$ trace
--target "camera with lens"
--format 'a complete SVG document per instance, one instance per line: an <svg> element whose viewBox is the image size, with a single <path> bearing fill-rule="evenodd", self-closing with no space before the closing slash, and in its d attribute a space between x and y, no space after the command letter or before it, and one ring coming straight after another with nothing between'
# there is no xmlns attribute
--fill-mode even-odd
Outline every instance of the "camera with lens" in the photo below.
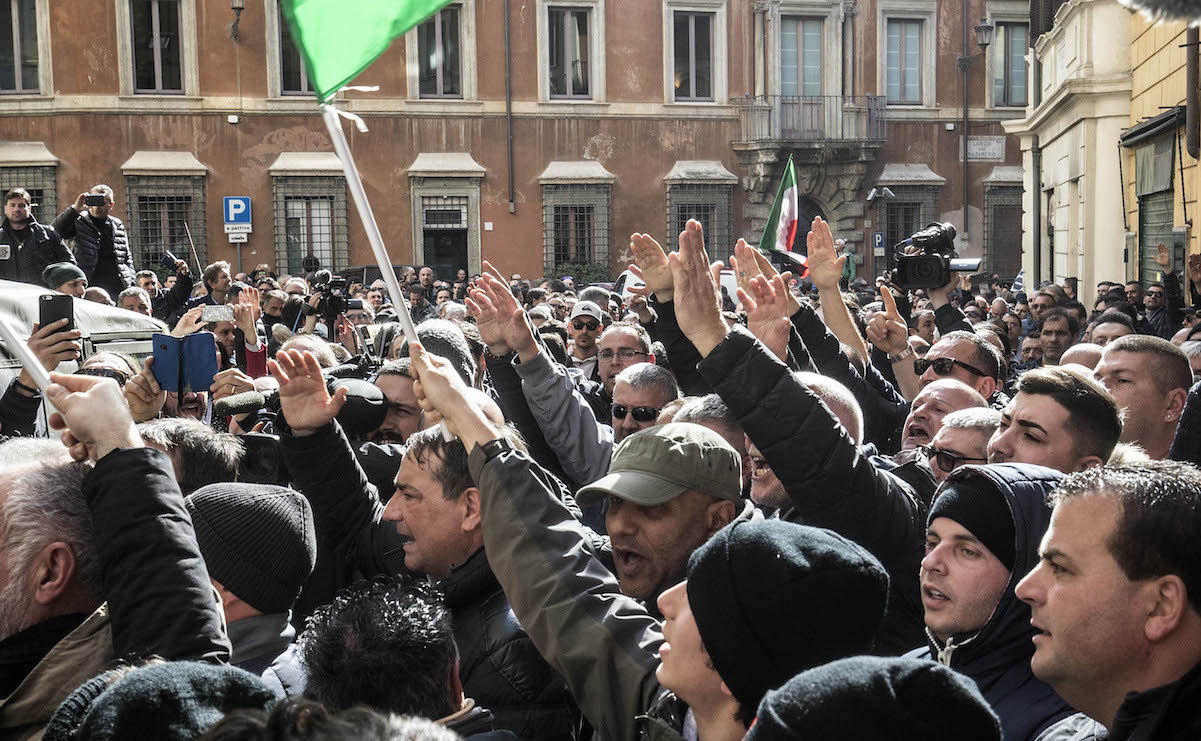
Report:
<svg viewBox="0 0 1201 741"><path fill-rule="evenodd" d="M894 246L896 253L896 267L892 276L894 284L903 290L940 288L951 282L951 272L979 270L981 259L955 259L954 241L957 231L952 224L935 222Z"/></svg>
<svg viewBox="0 0 1201 741"><path fill-rule="evenodd" d="M327 270L322 270L317 272L312 285L312 294L320 294L321 297L317 307L317 313L323 317L335 317L348 312L349 296L347 292L347 280L341 276L333 275Z"/></svg>

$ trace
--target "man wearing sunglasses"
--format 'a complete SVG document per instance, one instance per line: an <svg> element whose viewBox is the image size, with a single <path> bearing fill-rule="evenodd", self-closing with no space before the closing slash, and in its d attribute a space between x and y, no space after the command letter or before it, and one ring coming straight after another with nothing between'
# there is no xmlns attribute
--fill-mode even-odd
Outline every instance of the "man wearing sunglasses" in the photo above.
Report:
<svg viewBox="0 0 1201 741"><path fill-rule="evenodd" d="M586 378L600 382L597 354L598 350L597 343L604 322L605 316L598 305L590 301L581 300L576 303L571 312L569 325L569 332L572 341L569 356L576 368L582 372Z"/></svg>
<svg viewBox="0 0 1201 741"><path fill-rule="evenodd" d="M899 360L892 365L906 397L912 399L916 398L918 390L937 380L949 378L965 383L992 404L1002 403L1008 400L993 397L998 394L1002 369L1006 368L996 347L980 336L971 332L955 331L944 336L932 346L923 358ZM913 375L906 374L908 363L912 363Z"/></svg>
<svg viewBox="0 0 1201 741"><path fill-rule="evenodd" d="M1000 424L1001 412L984 407L957 410L946 414L938 431L928 445L920 446L936 482L940 485L951 472L961 465L972 464L984 464L988 462L987 451L988 442Z"/></svg>

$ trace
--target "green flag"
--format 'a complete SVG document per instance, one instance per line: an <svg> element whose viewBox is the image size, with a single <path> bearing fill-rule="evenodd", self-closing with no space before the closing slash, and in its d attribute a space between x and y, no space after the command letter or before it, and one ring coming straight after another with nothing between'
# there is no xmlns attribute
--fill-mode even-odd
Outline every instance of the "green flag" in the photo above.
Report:
<svg viewBox="0 0 1201 741"><path fill-rule="evenodd" d="M309 75L320 101L325 103L340 89L372 63L388 47L392 40L402 35L445 5L450 0L281 0L282 11L292 30L292 34L308 64Z"/></svg>

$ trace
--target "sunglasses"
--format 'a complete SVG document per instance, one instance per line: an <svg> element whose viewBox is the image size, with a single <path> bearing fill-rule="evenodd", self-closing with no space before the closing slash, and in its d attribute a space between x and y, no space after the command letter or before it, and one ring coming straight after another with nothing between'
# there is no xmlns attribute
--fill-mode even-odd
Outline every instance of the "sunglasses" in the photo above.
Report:
<svg viewBox="0 0 1201 741"><path fill-rule="evenodd" d="M1146 295L1149 296L1162 298L1165 295L1163 291L1148 291Z"/></svg>
<svg viewBox="0 0 1201 741"><path fill-rule="evenodd" d="M927 369L933 367L935 373L940 376L946 376L950 374L956 365L964 368L977 376L986 377L990 375L968 364L958 360L950 358L945 358L931 359L921 358L914 361L915 374L920 377L925 373Z"/></svg>
<svg viewBox="0 0 1201 741"><path fill-rule="evenodd" d="M121 386L125 385L127 378L126 374L116 370L104 368L86 368L77 370L73 375L82 375L109 378L113 379Z"/></svg>
<svg viewBox="0 0 1201 741"><path fill-rule="evenodd" d="M658 408L642 406L632 407L633 408L618 404L613 404L611 411L613 418L620 420L624 419L628 413L632 416L635 421L644 423L656 420L660 411Z"/></svg>
<svg viewBox="0 0 1201 741"><path fill-rule="evenodd" d="M975 458L957 455L947 451L937 450L927 445L919 446L919 450L924 454L927 460L937 465L939 469L945 473L949 473L957 467L966 463L987 463L987 459L983 458Z"/></svg>
<svg viewBox="0 0 1201 741"><path fill-rule="evenodd" d="M590 322L579 319L572 320L573 327L578 331L588 330L589 331L596 331L600 328L600 323L596 321L592 321Z"/></svg>

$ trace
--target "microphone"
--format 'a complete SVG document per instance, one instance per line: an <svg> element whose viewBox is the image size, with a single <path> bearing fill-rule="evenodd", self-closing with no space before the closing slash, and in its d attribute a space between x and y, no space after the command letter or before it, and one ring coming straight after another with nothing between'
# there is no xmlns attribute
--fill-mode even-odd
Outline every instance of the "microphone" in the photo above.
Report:
<svg viewBox="0 0 1201 741"><path fill-rule="evenodd" d="M218 415L238 415L252 412L264 407L267 401L266 397L258 391L248 391L226 397L213 403L213 414Z"/></svg>

